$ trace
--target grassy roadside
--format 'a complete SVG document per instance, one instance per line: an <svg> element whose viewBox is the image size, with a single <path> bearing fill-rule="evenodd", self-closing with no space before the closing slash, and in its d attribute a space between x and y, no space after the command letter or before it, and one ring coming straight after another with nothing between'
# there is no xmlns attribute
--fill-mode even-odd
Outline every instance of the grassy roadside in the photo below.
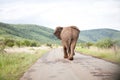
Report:
<svg viewBox="0 0 120 80"><path fill-rule="evenodd" d="M103 49L95 47L90 47L89 49L87 48L81 48L77 46L76 49L77 52L81 52L80 53L89 55L99 58L113 62L118 63L120 63L120 49L117 49L115 52L112 48L108 49Z"/></svg>
<svg viewBox="0 0 120 80"><path fill-rule="evenodd" d="M34 54L22 53L18 53L6 54L8 53L4 54L0 54L0 80L19 80L20 78L27 69L39 58L45 53L48 51L46 50L37 50Z"/></svg>

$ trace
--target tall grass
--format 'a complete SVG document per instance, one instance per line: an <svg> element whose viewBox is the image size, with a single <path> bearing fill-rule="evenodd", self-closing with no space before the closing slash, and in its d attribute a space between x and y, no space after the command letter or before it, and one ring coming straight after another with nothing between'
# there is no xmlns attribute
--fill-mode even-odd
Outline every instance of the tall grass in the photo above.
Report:
<svg viewBox="0 0 120 80"><path fill-rule="evenodd" d="M19 80L19 79L28 68L39 58L40 58L43 53L47 53L46 52L45 50L40 50L38 54L38 50L37 53L33 54L22 53L18 53L6 54L8 53L4 54L0 54L0 80Z"/></svg>
<svg viewBox="0 0 120 80"><path fill-rule="evenodd" d="M100 58L113 62L120 63L120 48L117 48L116 50L113 48L109 48L107 49L103 48L105 49L101 48L93 47L93 46L89 48L82 48L77 46L76 48L76 52L77 51L81 53L89 55Z"/></svg>

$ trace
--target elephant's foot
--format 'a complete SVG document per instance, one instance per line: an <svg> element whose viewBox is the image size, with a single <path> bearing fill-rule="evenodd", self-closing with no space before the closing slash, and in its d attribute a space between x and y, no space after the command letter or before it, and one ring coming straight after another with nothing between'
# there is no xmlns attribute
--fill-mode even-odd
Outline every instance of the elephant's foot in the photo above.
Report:
<svg viewBox="0 0 120 80"><path fill-rule="evenodd" d="M67 54L66 56L65 54L64 58L68 58Z"/></svg>
<svg viewBox="0 0 120 80"><path fill-rule="evenodd" d="M68 57L69 60L73 60L75 58L72 57Z"/></svg>

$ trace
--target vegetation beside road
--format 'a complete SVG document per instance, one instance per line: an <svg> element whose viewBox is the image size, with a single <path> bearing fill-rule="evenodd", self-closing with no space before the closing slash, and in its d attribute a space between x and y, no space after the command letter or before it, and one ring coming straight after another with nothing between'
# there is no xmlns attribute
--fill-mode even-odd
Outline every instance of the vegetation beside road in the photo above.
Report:
<svg viewBox="0 0 120 80"><path fill-rule="evenodd" d="M103 49L95 47L90 47L89 49L87 48L81 48L77 47L76 50L77 51L83 54L85 54L89 55L103 59L113 62L120 63L120 47L117 51L117 53L115 52L114 51L111 47L111 49Z"/></svg>
<svg viewBox="0 0 120 80"><path fill-rule="evenodd" d="M77 51L83 54L91 55L92 56L106 60L117 63L120 63L120 48L118 44L117 46L118 41L113 41L109 39L103 39L105 40L101 40L95 43L89 43L91 42L86 43L82 43L77 45L76 50Z"/></svg>
<svg viewBox="0 0 120 80"><path fill-rule="evenodd" d="M39 50L41 49L34 51L36 53L30 54L24 52L20 53L7 53L1 54L0 52L0 80L19 80L21 76L22 76L24 72L26 72L27 69L35 62L36 62L36 60L42 56L42 55L48 51L49 50Z"/></svg>

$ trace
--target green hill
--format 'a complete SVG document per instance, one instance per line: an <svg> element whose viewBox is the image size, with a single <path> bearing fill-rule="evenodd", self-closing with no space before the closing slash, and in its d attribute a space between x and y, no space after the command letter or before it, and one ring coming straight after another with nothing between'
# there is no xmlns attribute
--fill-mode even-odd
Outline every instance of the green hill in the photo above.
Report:
<svg viewBox="0 0 120 80"><path fill-rule="evenodd" d="M107 29L105 28L103 29L99 29L87 30L81 31L79 39L80 39L86 42L95 42L102 39L108 38L114 40L120 40L120 31L111 29Z"/></svg>
<svg viewBox="0 0 120 80"><path fill-rule="evenodd" d="M10 24L0 23L0 38L6 38L4 37L8 38L9 36L9 38L20 39L26 39L38 41L42 43L54 43L59 41L57 39L53 34L54 31L52 29L42 26L27 24Z"/></svg>
<svg viewBox="0 0 120 80"><path fill-rule="evenodd" d="M11 24L1 23L0 21L0 39L5 38L19 39L17 40L23 39L21 40L25 39L37 41L41 43L60 43L60 40L56 38L53 34L54 30L46 27L37 25L29 24ZM80 32L80 34L78 42L95 42L101 39L108 38L115 40L120 40L120 31L111 29L108 29L104 28L106 29L101 29L85 30Z"/></svg>

